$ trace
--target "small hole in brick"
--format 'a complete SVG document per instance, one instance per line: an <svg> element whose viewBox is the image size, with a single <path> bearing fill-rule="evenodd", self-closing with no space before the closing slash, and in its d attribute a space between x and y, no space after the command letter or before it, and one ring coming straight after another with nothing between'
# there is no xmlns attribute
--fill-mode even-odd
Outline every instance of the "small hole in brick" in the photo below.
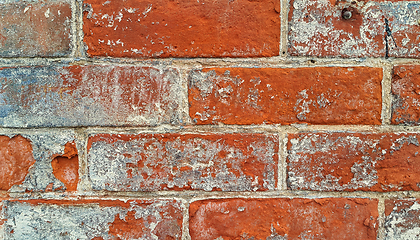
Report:
<svg viewBox="0 0 420 240"><path fill-rule="evenodd" d="M343 9L342 14L342 18L346 20L350 19L352 16L352 12L347 9Z"/></svg>
<svg viewBox="0 0 420 240"><path fill-rule="evenodd" d="M315 63L317 62L314 60L310 60L310 62L314 64Z"/></svg>

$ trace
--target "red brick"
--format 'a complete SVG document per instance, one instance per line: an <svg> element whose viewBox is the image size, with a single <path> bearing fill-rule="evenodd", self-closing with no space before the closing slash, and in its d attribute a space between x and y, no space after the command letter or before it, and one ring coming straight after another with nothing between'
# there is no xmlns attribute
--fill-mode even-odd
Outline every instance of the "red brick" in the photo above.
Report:
<svg viewBox="0 0 420 240"><path fill-rule="evenodd" d="M89 178L92 182L93 189L98 190L121 191L143 191L176 190L257 191L274 190L277 184L278 136L255 134L176 134L152 134L130 135L100 134L90 137L88 143L88 171Z"/></svg>
<svg viewBox="0 0 420 240"><path fill-rule="evenodd" d="M418 166L420 162L419 134L399 133L301 133L289 135L288 152L288 185L291 190L342 191L376 191L380 192L414 190L420 191L420 170Z"/></svg>
<svg viewBox="0 0 420 240"><path fill-rule="evenodd" d="M208 0L191 1L141 0L112 1L100 0L85 0L84 25L83 29L85 34L84 41L88 48L87 52L89 56L134 57L266 57L279 55L280 23L280 2L273 0L248 1L244 0L231 1L227 0L216 1Z"/></svg>
<svg viewBox="0 0 420 240"><path fill-rule="evenodd" d="M392 199L390 200L385 200L385 213L386 215L384 227L385 227L386 239L420 239L420 199L412 199L396 200Z"/></svg>
<svg viewBox="0 0 420 240"><path fill-rule="evenodd" d="M124 240L135 239L181 239L182 219L182 203L172 200L128 200L124 201L114 200L80 200L76 201L60 200L14 200L12 201L3 201L4 221L3 226L5 233L5 239L120 239Z"/></svg>
<svg viewBox="0 0 420 240"><path fill-rule="evenodd" d="M0 69L0 92L2 99L0 106L0 125L7 127L46 127L69 126L146 126L162 124L176 124L182 121L178 103L183 96L179 84L179 74L174 68L160 69L149 67L89 65L87 66L51 66L6 68Z"/></svg>
<svg viewBox="0 0 420 240"><path fill-rule="evenodd" d="M191 239L299 239L349 239L372 240L376 238L378 212L377 207L378 201L374 199L363 199L357 198L351 199L337 198L307 199L297 198L293 199L281 198L267 198L265 199L213 199L193 202L190 206L190 219L189 224Z"/></svg>
<svg viewBox="0 0 420 240"><path fill-rule="evenodd" d="M409 57L420 58L420 39L418 35L420 28L418 21L418 10L420 6L419 1L364 1L333 1L315 0L311 1L303 0L290 0L289 23L289 51L291 55L324 57L328 56L351 57ZM341 16L345 10L352 12L352 17L346 20ZM385 25L388 20L388 29ZM388 50L386 46L388 41Z"/></svg>
<svg viewBox="0 0 420 240"><path fill-rule="evenodd" d="M381 110L381 91L382 69L378 68L360 67L345 68L339 67L319 67L315 68L293 68L289 69L275 68L211 68L191 71L189 75L189 91L190 117L198 124L212 124L220 122L226 124L287 124L298 123L321 124L380 124Z"/></svg>
<svg viewBox="0 0 420 240"><path fill-rule="evenodd" d="M71 28L71 6L69 2L63 1L46 0L38 2L36 1L26 2L18 1L3 1L0 5L0 57L6 57L63 56L70 54L71 50L70 46L71 42L70 34Z"/></svg>
<svg viewBox="0 0 420 240"><path fill-rule="evenodd" d="M1 170L0 179L0 190L9 190L13 185L17 185L22 183L28 173L29 169L35 162L32 152L32 147L31 142L27 139L19 135L11 138L7 136L0 136L0 172Z"/></svg>
<svg viewBox="0 0 420 240"><path fill-rule="evenodd" d="M52 161L51 164L53 171L54 176L59 180L64 183L67 191L77 191L77 184L79 180L79 173L78 175L79 166L78 153L75 142L68 142L65 146L63 155L55 157Z"/></svg>
<svg viewBox="0 0 420 240"><path fill-rule="evenodd" d="M393 70L392 89L392 93L393 97L392 102L392 124L416 125L420 125L420 107L419 103L420 99L420 65L403 65L399 66L395 66Z"/></svg>

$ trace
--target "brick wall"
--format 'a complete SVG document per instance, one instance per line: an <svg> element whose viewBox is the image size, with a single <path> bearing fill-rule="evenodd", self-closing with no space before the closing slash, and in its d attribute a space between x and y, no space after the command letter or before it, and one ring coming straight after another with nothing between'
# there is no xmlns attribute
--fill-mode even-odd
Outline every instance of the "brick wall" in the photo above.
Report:
<svg viewBox="0 0 420 240"><path fill-rule="evenodd" d="M274 0L62 0L28 1L8 0L0 3L0 239L268 239L272 240L299 239L420 239L420 1Z"/></svg>

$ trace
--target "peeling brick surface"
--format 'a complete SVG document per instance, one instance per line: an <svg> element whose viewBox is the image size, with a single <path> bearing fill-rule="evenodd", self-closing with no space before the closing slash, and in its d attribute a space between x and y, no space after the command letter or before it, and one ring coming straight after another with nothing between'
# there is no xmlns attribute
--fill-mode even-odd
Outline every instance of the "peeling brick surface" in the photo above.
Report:
<svg viewBox="0 0 420 240"><path fill-rule="evenodd" d="M420 161L419 134L400 134L386 133L380 134L358 133L300 133L300 134L289 134L288 153L288 188L294 190L339 191L376 191L381 192L411 190L420 191L420 171L418 167Z"/></svg>
<svg viewBox="0 0 420 240"><path fill-rule="evenodd" d="M381 110L381 91L382 69L378 68L358 67L351 68L333 67L318 67L316 68L293 68L289 69L275 68L221 68L198 70L191 71L189 75L189 89L190 117L198 124L212 124L220 122L226 124L279 124L303 123L318 124L380 124Z"/></svg>
<svg viewBox="0 0 420 240"><path fill-rule="evenodd" d="M316 0L312 1L302 0L290 0L291 9L289 13L289 51L291 55L324 57L328 56L351 57L401 57L420 58L420 40L419 36L420 28L418 17L420 13L420 1L338 1ZM350 11L353 16L349 19L343 19L343 11Z"/></svg>
<svg viewBox="0 0 420 240"><path fill-rule="evenodd" d="M391 199L389 200L385 200L385 212L386 216L385 221L385 234L386 232L385 240L403 240L420 239L420 199L415 199L397 200Z"/></svg>
<svg viewBox="0 0 420 240"><path fill-rule="evenodd" d="M196 190L249 191L274 190L277 179L278 145L278 138L274 136L269 136L258 134L210 134L206 135L192 134L153 134L131 135L119 135L99 134L89 138L88 147L88 161L89 177L95 190L124 191L188 190Z"/></svg>
<svg viewBox="0 0 420 240"><path fill-rule="evenodd" d="M189 209L190 219L189 223L191 239L267 239L271 240L302 239L335 239L339 238L345 240L349 239L372 240L376 239L377 221L378 216L377 205L377 200L355 198L351 199L336 198L306 199L298 198L292 199L282 198L268 199L214 199L192 202Z"/></svg>
<svg viewBox="0 0 420 240"><path fill-rule="evenodd" d="M15 136L11 138L7 136L0 136L0 167L1 171L0 178L0 190L8 190L14 185L22 183L28 173L29 169L35 162L34 158L32 154L32 146L30 141L21 136Z"/></svg>
<svg viewBox="0 0 420 240"><path fill-rule="evenodd" d="M11 200L7 201L3 201L4 223L3 224L5 239L43 239L47 240L66 239L119 239L123 240L140 239L181 239L182 219L182 207L179 202L172 200L129 200L125 201L113 200L81 200L77 201L43 200L28 200L24 201Z"/></svg>
<svg viewBox="0 0 420 240"><path fill-rule="evenodd" d="M70 1L47 0L42 2L34 1L28 1L9 0L0 2L0 57L22 57L45 56L62 56L69 55L71 51L71 39L70 35L71 29L71 8Z"/></svg>
<svg viewBox="0 0 420 240"><path fill-rule="evenodd" d="M392 89L393 98L392 101L392 124L414 125L418 126L420 123L420 67L419 65L402 65L398 66L395 66L393 70Z"/></svg>
<svg viewBox="0 0 420 240"><path fill-rule="evenodd" d="M232 1L228 0L213 1L209 0L191 1L141 0L114 1L96 0L86 0L84 7L84 41L88 48L87 52L89 56L136 57L266 57L279 55L280 23L280 2L272 0L249 1L245 0Z"/></svg>
<svg viewBox="0 0 420 240"><path fill-rule="evenodd" d="M123 66L110 66L97 65L93 66L54 66L7 68L0 69L0 125L7 127L47 127L70 126L116 126L153 125L165 123L177 123L181 121L178 111L178 102L182 95L178 85L179 79L178 72L173 69L160 69L145 67Z"/></svg>
<svg viewBox="0 0 420 240"><path fill-rule="evenodd" d="M6 190L11 193L20 192L39 192L73 190L77 189L77 183L78 179L74 179L70 182L65 180L70 178L76 172L69 170L79 165L77 156L78 152L74 143L75 141L73 132L64 130L59 132L53 132L46 133L0 136L0 167L1 171L0 178L0 190ZM55 173L60 172L55 176L53 173L53 159L67 158L69 153L67 147L70 143L74 146L71 155L73 159L70 164L66 162L55 168Z"/></svg>

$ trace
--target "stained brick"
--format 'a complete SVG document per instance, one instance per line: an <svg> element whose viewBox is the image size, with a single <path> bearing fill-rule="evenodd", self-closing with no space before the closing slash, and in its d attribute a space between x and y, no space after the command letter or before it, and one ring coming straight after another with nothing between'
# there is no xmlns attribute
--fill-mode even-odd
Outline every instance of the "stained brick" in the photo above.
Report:
<svg viewBox="0 0 420 240"><path fill-rule="evenodd" d="M191 239L317 239L349 239L372 240L376 238L378 212L377 207L378 201L374 199L364 199L356 198L352 199L336 198L308 199L297 198L293 199L283 198L267 198L265 199L213 199L193 202L190 206L190 219L189 223Z"/></svg>
<svg viewBox="0 0 420 240"><path fill-rule="evenodd" d="M12 200L7 201L3 201L3 210L5 219L3 224L5 239L120 239L124 240L137 239L181 239L182 219L182 206L179 202L172 200L128 200L124 201L114 200L81 200L75 201L61 200L28 200L24 201Z"/></svg>
<svg viewBox="0 0 420 240"><path fill-rule="evenodd" d="M278 137L258 134L158 134L120 135L98 134L89 138L88 147L88 174L94 190L125 191L187 190L204 190L209 191L213 190L232 191L255 191L274 190L277 181L278 143Z"/></svg>
<svg viewBox="0 0 420 240"><path fill-rule="evenodd" d="M0 70L0 125L8 127L46 127L69 126L118 126L155 125L165 123L177 123L181 121L178 111L178 103L182 97L182 93L178 85L179 79L177 71L173 69L160 69L145 67L123 66L109 66L95 65L93 66L53 66L4 68Z"/></svg>
<svg viewBox="0 0 420 240"><path fill-rule="evenodd" d="M420 171L418 167L420 163L420 150L419 143L420 135L407 133L307 133L289 134L288 153L288 187L293 190L340 191L376 191L381 192L411 190L420 191Z"/></svg>
<svg viewBox="0 0 420 240"><path fill-rule="evenodd" d="M420 13L420 2L416 1L329 1L317 0L313 1L301 0L290 0L291 9L289 13L289 51L291 55L324 57L328 56L353 57L411 57L416 58L420 57L420 45L418 17ZM352 17L346 20L342 16L344 10L352 12Z"/></svg>
<svg viewBox="0 0 420 240"><path fill-rule="evenodd" d="M392 89L393 100L392 101L392 124L416 125L420 125L420 107L419 103L420 99L420 65L402 65L400 66L395 66L393 70Z"/></svg>
<svg viewBox="0 0 420 240"><path fill-rule="evenodd" d="M85 34L84 41L88 48L87 52L89 56L136 57L264 57L279 55L280 23L280 1L269 0L249 1L244 0L232 1L226 0L216 1L206 0L194 1L138 0L117 1L95 0L85 0L84 25L83 29Z"/></svg>
<svg viewBox="0 0 420 240"><path fill-rule="evenodd" d="M70 54L71 50L71 39L70 35L71 29L71 6L69 1L52 0L42 1L22 1L13 0L9 1L2 1L0 4L0 57L25 57L41 56L45 57L54 56L64 56Z"/></svg>
<svg viewBox="0 0 420 240"><path fill-rule="evenodd" d="M26 192L65 191L63 190L72 191L76 190L78 182L78 153L75 142L74 133L71 131L60 130L59 132L53 131L40 133L16 135L11 134L8 136L0 136L0 190L6 190L10 192ZM59 161L58 165L55 161Z"/></svg>
<svg viewBox="0 0 420 240"><path fill-rule="evenodd" d="M212 68L191 71L189 75L189 91L190 117L198 124L212 124L220 122L226 124L284 124L299 123L322 124L380 124L381 110L381 91L382 69L378 68L358 67L347 68L337 67L319 67L315 68L292 68L288 69L276 68Z"/></svg>
<svg viewBox="0 0 420 240"><path fill-rule="evenodd" d="M385 221L385 240L401 240L418 239L420 236L420 203L419 199L415 199L397 200L392 199L390 200L385 200L385 212L386 216Z"/></svg>

